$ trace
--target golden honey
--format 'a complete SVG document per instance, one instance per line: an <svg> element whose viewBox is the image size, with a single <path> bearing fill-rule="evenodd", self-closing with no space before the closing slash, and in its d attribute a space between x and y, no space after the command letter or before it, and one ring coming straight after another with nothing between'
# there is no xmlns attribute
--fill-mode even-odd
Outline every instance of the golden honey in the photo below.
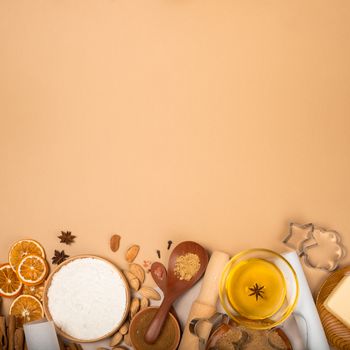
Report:
<svg viewBox="0 0 350 350"><path fill-rule="evenodd" d="M266 260L257 258L251 258L240 262L229 271L225 286L227 296L231 305L240 315L252 320L262 320L270 317L278 311L284 303L286 296L286 285L284 277L282 273L276 265Z"/></svg>

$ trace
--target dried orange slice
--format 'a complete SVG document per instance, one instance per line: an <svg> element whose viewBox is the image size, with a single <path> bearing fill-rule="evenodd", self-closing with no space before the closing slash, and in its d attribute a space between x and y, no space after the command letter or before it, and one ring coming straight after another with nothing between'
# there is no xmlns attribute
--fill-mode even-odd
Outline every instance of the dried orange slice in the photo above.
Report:
<svg viewBox="0 0 350 350"><path fill-rule="evenodd" d="M46 277L48 273L48 266L46 262L42 257L34 255L28 255L23 258L19 264L17 269L17 273L18 277L23 284L32 286L37 285L43 282Z"/></svg>
<svg viewBox="0 0 350 350"><path fill-rule="evenodd" d="M0 267L0 296L7 297L13 297L17 296L20 292L23 286L21 282L18 278L16 274L11 267L10 264L5 264L1 266Z"/></svg>
<svg viewBox="0 0 350 350"><path fill-rule="evenodd" d="M10 249L9 254L9 262L14 271L17 271L18 266L21 261L25 256L30 255L35 255L40 256L45 259L45 253L43 247L37 242L33 240L25 239L27 240L21 240L14 243Z"/></svg>
<svg viewBox="0 0 350 350"><path fill-rule="evenodd" d="M16 321L17 327L21 327L25 323L33 321L38 320L44 317L44 313L43 308L39 300L32 296L28 295L20 295L15 299L10 307L9 314L16 317Z"/></svg>
<svg viewBox="0 0 350 350"><path fill-rule="evenodd" d="M35 297L40 301L42 301L43 297L44 287L44 283L41 284L32 286L26 285L23 286L22 294L25 295L30 295Z"/></svg>

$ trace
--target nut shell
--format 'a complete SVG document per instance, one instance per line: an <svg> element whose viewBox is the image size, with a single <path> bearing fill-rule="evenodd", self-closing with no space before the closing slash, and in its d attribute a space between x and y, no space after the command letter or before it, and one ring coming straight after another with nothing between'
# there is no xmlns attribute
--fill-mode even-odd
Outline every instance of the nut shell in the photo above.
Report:
<svg viewBox="0 0 350 350"><path fill-rule="evenodd" d="M130 272L134 274L139 280L141 284L143 284L145 280L145 272L141 265L135 263L131 263L129 267Z"/></svg>
<svg viewBox="0 0 350 350"><path fill-rule="evenodd" d="M132 263L135 259L137 256L140 249L140 246L136 245L132 245L127 251L125 255L125 259L130 263Z"/></svg>
<svg viewBox="0 0 350 350"><path fill-rule="evenodd" d="M140 287L140 282L136 276L132 273L130 271L124 270L126 271L123 271L126 278L130 286L134 291L138 291Z"/></svg>
<svg viewBox="0 0 350 350"><path fill-rule="evenodd" d="M160 294L153 288L152 287L148 287L144 286L139 290L139 294L145 298L153 300L160 300L161 298Z"/></svg>
<svg viewBox="0 0 350 350"><path fill-rule="evenodd" d="M118 250L120 245L120 241L121 237L120 236L115 234L116 235L111 236L110 241L110 247L113 252L119 251Z"/></svg>

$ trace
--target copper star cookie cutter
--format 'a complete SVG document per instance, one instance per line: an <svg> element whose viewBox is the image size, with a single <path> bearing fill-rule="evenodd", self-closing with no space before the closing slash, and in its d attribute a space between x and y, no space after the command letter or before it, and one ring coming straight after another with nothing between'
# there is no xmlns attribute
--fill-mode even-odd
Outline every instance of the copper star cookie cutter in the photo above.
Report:
<svg viewBox="0 0 350 350"><path fill-rule="evenodd" d="M333 271L339 267L339 263L346 256L346 250L342 242L341 235L336 231L323 228L312 223L302 224L291 222L289 225L288 233L282 242L289 247L296 250L297 254L302 257L304 262L308 267L315 268L327 271Z"/></svg>

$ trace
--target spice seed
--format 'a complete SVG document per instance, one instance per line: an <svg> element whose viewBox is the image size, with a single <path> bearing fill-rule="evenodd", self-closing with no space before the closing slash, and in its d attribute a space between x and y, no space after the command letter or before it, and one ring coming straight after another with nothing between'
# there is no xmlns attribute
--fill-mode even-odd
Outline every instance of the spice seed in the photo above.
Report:
<svg viewBox="0 0 350 350"><path fill-rule="evenodd" d="M170 239L168 242L167 250L171 250L170 249L173 243Z"/></svg>
<svg viewBox="0 0 350 350"><path fill-rule="evenodd" d="M61 235L57 237L60 239L60 243L64 243L68 245L71 245L69 244L74 243L76 236L72 235L70 231L61 231Z"/></svg>
<svg viewBox="0 0 350 350"><path fill-rule="evenodd" d="M157 255L159 259L161 258L161 254L160 250L157 250Z"/></svg>

